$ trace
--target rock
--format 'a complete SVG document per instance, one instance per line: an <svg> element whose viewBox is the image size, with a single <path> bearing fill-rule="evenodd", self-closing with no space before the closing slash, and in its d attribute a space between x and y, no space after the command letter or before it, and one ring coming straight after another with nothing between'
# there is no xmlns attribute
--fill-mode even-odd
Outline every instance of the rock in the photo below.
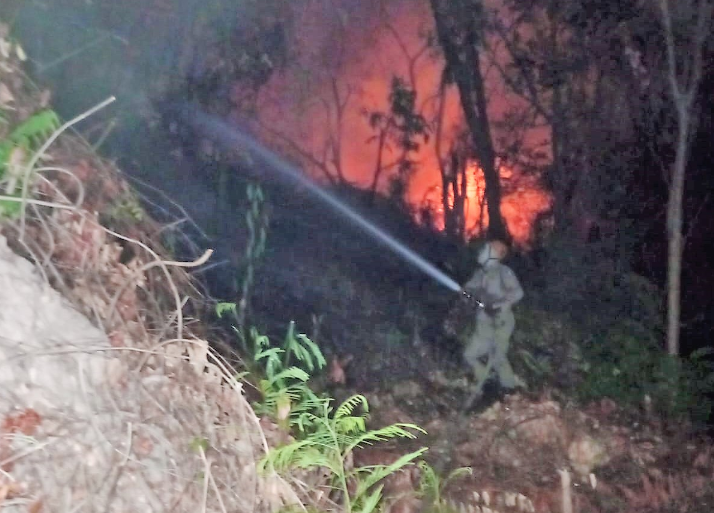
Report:
<svg viewBox="0 0 714 513"><path fill-rule="evenodd" d="M105 334L91 324L89 320L73 308L60 294L44 281L35 267L27 260L13 253L4 237L0 237L0 357L0 415L6 414L16 407L29 407L41 412L56 409L68 412L87 413L99 387L113 387L119 383L125 370L121 364L113 362L107 350L111 347Z"/></svg>
<svg viewBox="0 0 714 513"><path fill-rule="evenodd" d="M597 467L606 464L610 459L604 445L597 440L587 435L581 435L570 443L568 450L568 457L573 470L582 478L587 478L592 471Z"/></svg>

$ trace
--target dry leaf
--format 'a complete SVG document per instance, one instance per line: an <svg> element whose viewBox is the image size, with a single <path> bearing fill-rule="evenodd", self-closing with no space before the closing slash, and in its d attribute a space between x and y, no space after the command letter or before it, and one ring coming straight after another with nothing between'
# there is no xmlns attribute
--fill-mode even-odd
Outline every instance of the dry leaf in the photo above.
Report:
<svg viewBox="0 0 714 513"><path fill-rule="evenodd" d="M133 446L133 450L136 455L142 458L144 458L148 456L152 453L154 446L153 442L149 438L145 436L137 436L134 440Z"/></svg>
<svg viewBox="0 0 714 513"><path fill-rule="evenodd" d="M8 415L3 422L0 431L7 433L13 433L20 432L27 436L32 436L35 432L42 419L40 415L32 408L28 408L16 415Z"/></svg>
<svg viewBox="0 0 714 513"><path fill-rule="evenodd" d="M188 345L189 360L195 371L198 375L202 374L208 362L208 355L209 345L207 341L203 340L194 340L194 343Z"/></svg>
<svg viewBox="0 0 714 513"><path fill-rule="evenodd" d="M15 101L15 97L10 90L5 84L0 82L0 106L5 106Z"/></svg>
<svg viewBox="0 0 714 513"><path fill-rule="evenodd" d="M43 507L43 503L40 499L36 499L38 500L33 501L28 508L28 513L40 513Z"/></svg>
<svg viewBox="0 0 714 513"><path fill-rule="evenodd" d="M19 146L12 149L8 158L7 167L8 173L8 179L5 188L5 194L10 195L14 193L17 187L18 178L22 175L22 169L26 160L26 152Z"/></svg>
<svg viewBox="0 0 714 513"><path fill-rule="evenodd" d="M336 356L333 357L330 363L330 367L328 373L328 379L331 383L344 385L346 382L346 378L345 367L353 360L353 355L349 354L343 360Z"/></svg>
<svg viewBox="0 0 714 513"><path fill-rule="evenodd" d="M285 395L281 395L276 402L277 410L277 419L280 421L286 420L289 416L291 411L291 401L289 397Z"/></svg>
<svg viewBox="0 0 714 513"><path fill-rule="evenodd" d="M22 488L18 483L14 482L0 484L0 504L7 499L11 499L16 496L22 494Z"/></svg>

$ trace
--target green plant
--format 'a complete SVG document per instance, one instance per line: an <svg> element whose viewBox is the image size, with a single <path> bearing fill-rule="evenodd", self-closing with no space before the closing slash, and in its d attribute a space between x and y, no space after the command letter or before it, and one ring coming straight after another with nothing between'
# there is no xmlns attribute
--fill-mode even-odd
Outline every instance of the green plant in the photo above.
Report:
<svg viewBox="0 0 714 513"><path fill-rule="evenodd" d="M37 151L46 139L59 128L60 122L56 113L49 109L45 109L31 116L14 128L7 137L0 141L0 178L5 184L3 193L9 195L17 195L21 186L22 177L19 173L24 167L25 160L31 152ZM8 216L18 215L22 208L22 203L14 201L0 201L0 214Z"/></svg>
<svg viewBox="0 0 714 513"><path fill-rule="evenodd" d="M56 113L53 110L47 109L38 112L25 120L15 127L11 132L4 140L0 141L0 177L7 171L7 165L12 152L16 148L20 148L26 151L31 151L40 147L45 140L60 126L60 121Z"/></svg>
<svg viewBox="0 0 714 513"><path fill-rule="evenodd" d="M532 391L555 383L572 383L585 364L581 350L577 343L582 337L580 329L564 315L544 310L527 302L516 307L516 325L511 342L511 362L517 374L526 381Z"/></svg>
<svg viewBox="0 0 714 513"><path fill-rule="evenodd" d="M714 352L710 346L695 351L686 358L673 357L663 353L653 373L653 382L650 386L649 394L660 410L676 418L688 418L696 423L706 424L710 418L712 406L710 397L714 394L714 362L710 359Z"/></svg>
<svg viewBox="0 0 714 513"><path fill-rule="evenodd" d="M326 361L318 345L313 342L304 334L296 333L294 322L290 322L282 347L274 347L267 336L259 334L255 328L250 329L247 339L240 327L233 328L245 347L250 343L249 353L252 357L251 371L259 376L256 386L262 398L254 403L253 407L257 414L268 416L278 423L280 428L287 431L293 427L298 415L315 407L320 398L307 385L312 374L326 366ZM228 312L235 315L236 307L235 303L219 303L215 310L220 318Z"/></svg>
<svg viewBox="0 0 714 513"><path fill-rule="evenodd" d="M109 217L114 220L118 221L141 222L144 218L144 211L137 196L133 192L128 192L115 199L109 213Z"/></svg>
<svg viewBox="0 0 714 513"><path fill-rule="evenodd" d="M407 465L424 453L425 447L407 454L388 465L374 465L352 468L347 463L354 450L365 445L400 438L412 439L416 437L413 431L425 432L416 425L403 423L394 424L380 429L366 430L366 417L369 411L367 399L361 395L353 395L334 410L330 405L332 398L320 399L312 410L297 414L297 422L302 438L290 444L274 449L257 466L261 472L273 470L283 474L296 469L310 469L323 468L328 470L330 475L330 487L342 496L344 512L370 513L376 509L382 497L382 487L381 480Z"/></svg>
<svg viewBox="0 0 714 513"><path fill-rule="evenodd" d="M423 460L418 463L421 473L419 491L419 495L426 500L426 510L435 513L448 513L451 509L448 503L443 497L443 493L448 484L454 480L467 475L472 475L473 471L471 467L462 467L454 469L448 474L446 478L441 478L432 466Z"/></svg>
<svg viewBox="0 0 714 513"><path fill-rule="evenodd" d="M714 365L709 358L712 353L711 348L704 348L685 358L671 356L665 353L654 338L649 338L635 330L626 322L614 326L601 336L594 336L585 345L584 351L589 365L586 369L585 376L578 389L579 398L586 400L609 397L621 403L636 406L641 405L645 396L649 396L655 409L668 417L675 419L687 418L697 422L705 422L710 415L711 401L706 397L714 392Z"/></svg>
<svg viewBox="0 0 714 513"><path fill-rule="evenodd" d="M316 395L307 385L312 373L326 366L326 362L320 348L306 336L295 332L295 324L291 321L282 347L274 347L267 336L259 334L255 328L250 329L249 337L252 347L252 362L262 375L257 386L262 398L252 404L256 413L272 417L285 432L293 431L297 440L271 450L259 464L259 470L263 472L270 470L284 473L294 469L329 469L329 486L340 493L346 512L370 513L376 509L382 497L381 480L420 457L427 449L423 448L405 455L388 465L376 465L353 468L349 463L354 450L365 445L397 438L415 439L415 432L425 432L414 424L398 423L376 430L366 430L366 419L369 412L368 402L363 395L355 395L347 399L335 410L331 405L333 399ZM227 313L236 313L235 303L219 303L216 310L219 317ZM238 327L233 327L246 346L245 336Z"/></svg>
<svg viewBox="0 0 714 513"><path fill-rule="evenodd" d="M239 285L241 297L235 315L237 326L241 328L244 326L246 313L255 270L258 261L264 252L265 248L269 218L262 189L258 184L250 183L246 191L250 206L244 217L249 233L248 243L245 250L245 261L242 281Z"/></svg>
<svg viewBox="0 0 714 513"><path fill-rule="evenodd" d="M320 349L305 334L295 334L295 324L291 321L282 347L272 347L267 336L259 335L255 329L250 331L254 346L253 360L264 372L265 377L259 380L258 387L262 399L253 405L256 413L269 415L277 421L280 427L287 430L293 427L302 413L310 411L319 403L320 399L309 387L307 383L314 372L326 366L326 361Z"/></svg>

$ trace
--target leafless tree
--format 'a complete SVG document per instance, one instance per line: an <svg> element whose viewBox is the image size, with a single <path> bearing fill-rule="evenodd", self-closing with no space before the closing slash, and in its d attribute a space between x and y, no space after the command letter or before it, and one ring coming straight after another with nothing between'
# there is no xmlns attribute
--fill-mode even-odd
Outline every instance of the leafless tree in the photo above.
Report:
<svg viewBox="0 0 714 513"><path fill-rule="evenodd" d="M483 24L484 8L482 0L429 0L435 21L437 37L446 61L445 75L455 83L458 89L464 117L470 133L478 163L483 171L486 185L485 193L489 217L488 236L509 239L506 226L501 213L501 188L489 118L485 82L481 67L481 52L483 36Z"/></svg>
<svg viewBox="0 0 714 513"><path fill-rule="evenodd" d="M493 39L502 45L506 57L493 61L501 77L521 104L510 114L517 126L546 127L550 130L549 141L550 164L544 168L543 176L553 196L553 215L555 227L561 232L573 229L577 235L592 223L607 224L601 213L608 188L606 166L601 163L604 155L614 153L606 144L624 144L633 134L633 116L627 116L628 88L622 78L624 69L617 49L621 47L619 31L626 16L625 7L619 13L591 11L584 4L562 0L536 0L526 3L515 0L505 0L501 6L490 13L488 29ZM525 148L520 144L523 139L515 138L510 145L499 142L499 146L512 149L508 155L526 155L525 150L530 150L529 160L542 166L541 149Z"/></svg>
<svg viewBox="0 0 714 513"><path fill-rule="evenodd" d="M675 3L668 0L658 0L666 47L667 73L671 98L676 114L676 129L675 158L668 181L667 227L668 249L667 276L668 311L667 320L667 349L670 355L679 355L681 283L683 244L683 198L685 177L692 137L696 128L698 105L697 98L703 71L703 55L712 24L712 3L708 0L679 0Z"/></svg>

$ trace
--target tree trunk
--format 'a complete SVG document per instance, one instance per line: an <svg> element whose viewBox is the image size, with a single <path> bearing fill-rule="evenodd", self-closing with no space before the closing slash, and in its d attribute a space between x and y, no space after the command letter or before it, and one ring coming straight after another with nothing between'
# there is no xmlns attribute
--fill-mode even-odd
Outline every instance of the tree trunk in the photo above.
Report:
<svg viewBox="0 0 714 513"><path fill-rule="evenodd" d="M690 137L694 129L698 89L701 81L704 66L703 56L707 40L711 29L712 15L712 6L708 0L695 0L690 3L678 2L677 7L684 10L684 17L694 11L696 21L691 30L691 48L679 46L675 41L673 26L673 17L669 0L660 0L660 8L666 44L668 75L672 99L677 113L677 136L676 155L669 185L669 195L667 209L667 229L668 245L667 278L668 309L667 320L667 350L670 355L675 356L679 354L680 348L681 276L683 245L683 198L685 173L690 145ZM684 62L678 67L678 56Z"/></svg>
<svg viewBox="0 0 714 513"><path fill-rule="evenodd" d="M459 201L459 236L461 240L465 240L467 228L467 212L466 207L468 199L468 182L467 178L468 168L468 161L463 161L458 170L458 175L461 181L460 184L460 194L458 195Z"/></svg>
<svg viewBox="0 0 714 513"><path fill-rule="evenodd" d="M495 160L496 156L490 130L483 76L480 67L480 53L478 45L479 35L475 33L476 27L472 26L462 27L461 18L468 18L465 13L453 12L449 11L449 0L430 0L436 27L438 39L443 51L447 66L458 88L462 107L481 169L483 170L486 186L485 194L489 216L488 237L507 239L508 233L500 210L501 202L501 193L500 180ZM460 34L452 26L462 29ZM456 43L457 35L462 42Z"/></svg>
<svg viewBox="0 0 714 513"><path fill-rule="evenodd" d="M667 350L670 355L675 356L679 354L681 295L681 274L683 247L683 237L682 233L683 221L683 196L690 123L689 117L685 112L680 112L678 123L679 124L676 156L670 184L667 211L668 260L667 267L667 300L668 304L667 319Z"/></svg>

